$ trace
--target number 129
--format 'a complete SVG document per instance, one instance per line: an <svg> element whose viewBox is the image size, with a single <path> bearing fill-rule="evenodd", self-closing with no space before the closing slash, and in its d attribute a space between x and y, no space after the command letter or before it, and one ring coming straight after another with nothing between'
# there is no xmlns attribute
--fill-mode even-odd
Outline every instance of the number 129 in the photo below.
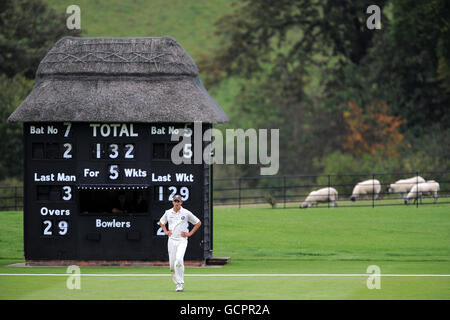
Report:
<svg viewBox="0 0 450 320"><path fill-rule="evenodd" d="M172 201L174 196L178 193L181 197L183 202L189 199L189 188L185 186L184 187L168 186L170 187L158 186L157 189L157 197L158 201L165 201L165 197L168 196L167 201Z"/></svg>

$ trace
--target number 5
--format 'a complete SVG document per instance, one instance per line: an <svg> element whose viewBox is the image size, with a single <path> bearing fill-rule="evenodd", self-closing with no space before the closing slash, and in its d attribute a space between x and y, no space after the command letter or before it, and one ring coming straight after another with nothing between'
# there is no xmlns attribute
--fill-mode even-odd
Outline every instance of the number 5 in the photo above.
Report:
<svg viewBox="0 0 450 320"><path fill-rule="evenodd" d="M119 168L118 170L119 166L117 165L110 165L109 168L109 174L110 172L109 178L112 180L116 180L119 176Z"/></svg>
<svg viewBox="0 0 450 320"><path fill-rule="evenodd" d="M186 158L192 158L193 153L192 150L192 144L188 144L187 142L184 146L183 151L183 157Z"/></svg>

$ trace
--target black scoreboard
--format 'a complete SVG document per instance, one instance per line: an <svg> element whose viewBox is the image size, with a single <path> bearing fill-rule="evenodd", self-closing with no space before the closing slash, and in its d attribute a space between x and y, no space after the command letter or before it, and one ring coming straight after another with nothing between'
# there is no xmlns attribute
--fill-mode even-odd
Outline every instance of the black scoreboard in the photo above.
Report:
<svg viewBox="0 0 450 320"><path fill-rule="evenodd" d="M188 159L193 157L195 135L192 124L168 123L108 123L57 122L53 123L24 123L25 168L24 213L24 244L26 260L116 260L167 261L167 239L159 225L159 220L166 210L172 207L171 198L176 194L180 194L184 201L183 206L194 213L203 223L201 229L190 238L185 260L204 260L212 255L210 166L206 164L174 164L171 159L172 150L181 141L171 141L172 134L182 129L191 136L190 142L181 146L179 156ZM203 124L202 133L212 126ZM205 146L202 141L202 151Z"/></svg>

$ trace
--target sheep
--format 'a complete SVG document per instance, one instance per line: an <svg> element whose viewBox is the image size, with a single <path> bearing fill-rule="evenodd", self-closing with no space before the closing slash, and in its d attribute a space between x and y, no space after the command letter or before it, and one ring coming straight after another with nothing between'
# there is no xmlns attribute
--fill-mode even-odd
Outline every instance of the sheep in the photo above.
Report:
<svg viewBox="0 0 450 320"><path fill-rule="evenodd" d="M338 198L338 194L337 190L331 187L327 187L314 191L310 192L310 193L307 197L304 202L301 203L300 208L309 208L314 204L318 207L318 203L325 202L331 202L332 206L333 207L337 207L337 205L336 201Z"/></svg>
<svg viewBox="0 0 450 320"><path fill-rule="evenodd" d="M418 199L420 199L420 203L422 203L422 195L425 194L429 194L433 196L435 205L437 203L438 195L438 191L440 190L440 186L439 183L433 180L429 180L429 181L413 185L411 189L407 195L404 201L406 205L408 205L410 200L414 198L414 204L416 203Z"/></svg>
<svg viewBox="0 0 450 320"><path fill-rule="evenodd" d="M407 179L403 179L399 180L394 183L389 185L387 189L387 193L401 193L404 199L406 197L407 193L411 190L412 186L417 184L419 183L426 182L424 181L426 180L419 176L418 176Z"/></svg>
<svg viewBox="0 0 450 320"><path fill-rule="evenodd" d="M381 185L379 181L375 179L371 179L361 182L357 183L353 190L350 200L354 202L358 197L362 195L366 195L368 198L368 194L373 194L376 200L377 199L378 199L380 191L381 191Z"/></svg>

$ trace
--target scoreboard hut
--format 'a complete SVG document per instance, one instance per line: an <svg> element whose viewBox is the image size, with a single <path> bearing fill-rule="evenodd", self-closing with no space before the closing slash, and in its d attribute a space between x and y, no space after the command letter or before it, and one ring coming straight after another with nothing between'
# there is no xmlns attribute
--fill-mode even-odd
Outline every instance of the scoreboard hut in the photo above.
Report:
<svg viewBox="0 0 450 320"><path fill-rule="evenodd" d="M201 83L195 63L175 39L167 37L125 38L85 38L65 37L58 41L39 64L34 89L8 119L12 122L23 122L25 168L24 175L24 253L28 265L81 263L94 264L157 263L167 261L167 240L158 223L165 210L172 207L171 201L174 194L180 194L184 201L183 206L193 212L203 223L200 229L190 238L185 257L187 263L203 263L212 256L212 167L206 163L176 164L171 159L172 150L181 140L174 142L171 135L181 130L191 136L190 143L183 144L180 157L191 158L198 139L202 152L208 142L197 138L214 124L226 122L228 117L210 96ZM200 133L193 130L196 122L203 124Z"/></svg>

